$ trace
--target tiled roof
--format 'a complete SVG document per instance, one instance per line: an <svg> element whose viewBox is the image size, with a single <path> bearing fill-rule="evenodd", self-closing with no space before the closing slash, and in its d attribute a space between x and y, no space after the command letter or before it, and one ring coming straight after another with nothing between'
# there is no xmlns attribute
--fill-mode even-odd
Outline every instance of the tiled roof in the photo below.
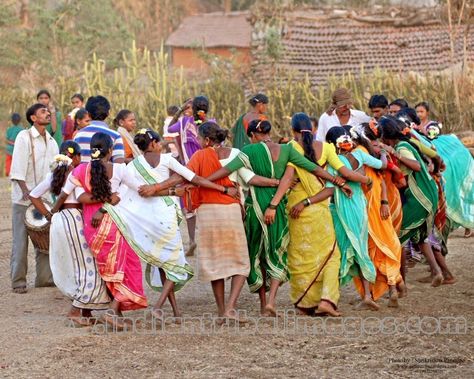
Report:
<svg viewBox="0 0 474 379"><path fill-rule="evenodd" d="M166 42L166 46L177 47L198 47L202 46L209 47L250 47L252 27L247 19L249 14L248 12L233 12L227 13L218 12L214 13L203 14L186 17L178 28L168 38Z"/></svg>
<svg viewBox="0 0 474 379"><path fill-rule="evenodd" d="M281 41L284 49L284 53L275 67L295 70L298 76L308 75L313 83L322 83L331 75L337 75L349 72L358 73L363 66L366 73L378 67L382 69L400 72L410 72L442 71L452 66L448 28L440 23L428 23L428 25L410 26L399 26L362 22L349 18L330 19L314 18L293 13L287 16ZM265 39L261 38L253 41L253 70L259 78L271 72L268 68L276 65L268 60L264 53ZM461 27L456 43L455 63L460 63L462 58L464 26ZM474 62L474 28L471 28L468 37L468 44L467 48L469 61Z"/></svg>

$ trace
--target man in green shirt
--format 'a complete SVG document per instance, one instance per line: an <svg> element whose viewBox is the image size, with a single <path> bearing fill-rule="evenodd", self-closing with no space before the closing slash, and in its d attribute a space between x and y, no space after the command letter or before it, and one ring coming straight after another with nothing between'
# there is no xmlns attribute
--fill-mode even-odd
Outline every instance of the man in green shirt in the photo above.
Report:
<svg viewBox="0 0 474 379"><path fill-rule="evenodd" d="M20 122L21 122L21 116L17 113L13 113L11 117L11 121L12 125L6 130L6 148L5 171L5 175L9 177L11 165L14 145L16 139L18 134L24 129Z"/></svg>

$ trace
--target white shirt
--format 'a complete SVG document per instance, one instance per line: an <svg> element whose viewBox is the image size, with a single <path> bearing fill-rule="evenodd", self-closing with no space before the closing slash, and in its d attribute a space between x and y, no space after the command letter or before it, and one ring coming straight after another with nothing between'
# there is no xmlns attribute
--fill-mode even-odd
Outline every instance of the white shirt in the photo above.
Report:
<svg viewBox="0 0 474 379"><path fill-rule="evenodd" d="M50 171L50 164L59 152L58 145L51 135L46 131L44 137L40 135L35 126L31 128L20 132L15 142L12 158L12 163L10 175L12 182L12 202L16 204L29 205L30 201L26 201L22 200L23 194L19 185L15 180L25 181L27 187L30 191L43 180ZM33 150L31 145L31 141L33 142L34 154L34 163L33 160Z"/></svg>
<svg viewBox="0 0 474 379"><path fill-rule="evenodd" d="M328 113L323 113L320 118L318 124L317 134L315 139L322 142L326 142L326 135L330 128L337 126L342 126L337 115L335 111L330 115L326 114ZM365 112L357 110L351 109L350 111L351 115L347 124L356 127L362 123L369 122L371 118Z"/></svg>

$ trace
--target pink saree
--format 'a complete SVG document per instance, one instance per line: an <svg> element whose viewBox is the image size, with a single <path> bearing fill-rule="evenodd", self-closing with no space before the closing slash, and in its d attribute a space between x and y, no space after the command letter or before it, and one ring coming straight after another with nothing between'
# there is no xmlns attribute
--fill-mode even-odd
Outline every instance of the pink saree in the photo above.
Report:
<svg viewBox="0 0 474 379"><path fill-rule="evenodd" d="M92 217L103 204L97 203L95 204L83 204L84 235L96 260L100 275L105 282L114 299L121 303L121 310L130 310L139 309L147 307L147 300L144 291L142 279L142 268L139 258L123 236L109 215L105 214L99 227L95 229L91 224ZM87 193L91 193L90 180L90 164L83 163L73 170L73 176Z"/></svg>

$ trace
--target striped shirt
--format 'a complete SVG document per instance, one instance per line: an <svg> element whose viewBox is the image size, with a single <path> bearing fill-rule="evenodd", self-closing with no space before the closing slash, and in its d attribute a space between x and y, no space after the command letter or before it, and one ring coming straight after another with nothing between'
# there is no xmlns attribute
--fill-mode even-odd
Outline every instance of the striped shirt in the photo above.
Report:
<svg viewBox="0 0 474 379"><path fill-rule="evenodd" d="M90 155L91 153L90 144L92 137L95 133L100 132L104 133L108 135L112 138L113 144L112 161L114 161L121 158L124 159L124 150L123 141L121 135L117 132L109 128L105 122L101 121L93 120L90 125L78 131L74 139L74 141L80 145L81 149L81 162L90 162Z"/></svg>

